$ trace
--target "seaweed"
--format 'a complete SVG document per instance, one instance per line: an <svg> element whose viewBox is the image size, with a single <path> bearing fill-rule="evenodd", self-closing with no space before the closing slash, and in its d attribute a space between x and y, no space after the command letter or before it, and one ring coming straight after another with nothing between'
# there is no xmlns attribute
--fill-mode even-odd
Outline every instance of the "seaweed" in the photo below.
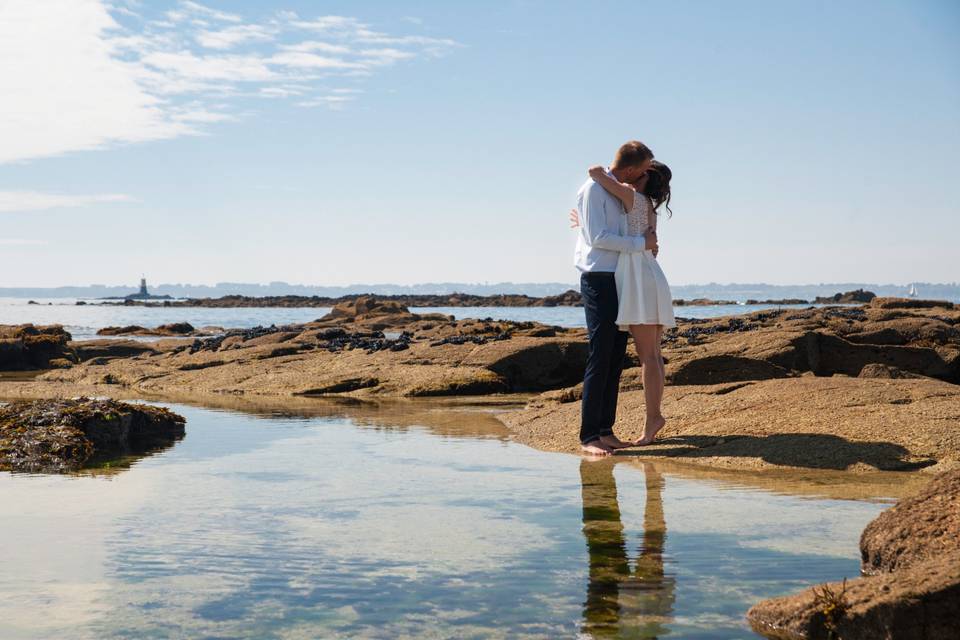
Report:
<svg viewBox="0 0 960 640"><path fill-rule="evenodd" d="M823 617L828 640L842 640L838 628L841 621L846 615L849 608L849 604L846 599L846 578L844 578L840 591L834 591L828 584L824 584L819 588L813 587L814 604Z"/></svg>

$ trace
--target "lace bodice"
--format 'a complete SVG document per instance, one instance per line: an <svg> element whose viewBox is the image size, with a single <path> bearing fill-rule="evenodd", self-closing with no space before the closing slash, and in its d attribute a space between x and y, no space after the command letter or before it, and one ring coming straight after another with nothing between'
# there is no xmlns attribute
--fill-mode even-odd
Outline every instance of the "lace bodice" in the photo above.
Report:
<svg viewBox="0 0 960 640"><path fill-rule="evenodd" d="M653 215L651 200L646 196L638 193L634 197L634 205L631 211L627 212L628 230L629 236L641 236L649 225L650 216Z"/></svg>

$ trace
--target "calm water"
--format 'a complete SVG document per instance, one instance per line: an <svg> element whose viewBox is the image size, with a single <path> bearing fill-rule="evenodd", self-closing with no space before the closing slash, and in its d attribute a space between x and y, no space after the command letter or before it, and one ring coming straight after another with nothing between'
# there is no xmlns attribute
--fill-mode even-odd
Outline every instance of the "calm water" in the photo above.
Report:
<svg viewBox="0 0 960 640"><path fill-rule="evenodd" d="M229 328L277 325L310 322L328 313L329 308L203 308L125 307L121 305L97 305L75 306L76 299L37 299L38 305L28 305L25 298L0 298L0 324L63 324L76 340L95 338L97 330L106 326L138 325L147 327L176 322L188 322L196 327L215 326ZM532 320L551 325L582 328L585 324L583 308L573 307L427 307L412 309L418 313L445 313L459 318L487 318L523 321ZM747 313L772 307L768 305L720 305L701 307L676 307L675 312L678 316L701 318Z"/></svg>
<svg viewBox="0 0 960 640"><path fill-rule="evenodd" d="M302 399L296 408L248 414L168 404L188 418L186 439L165 451L124 466L67 476L0 475L0 500L5 515L0 532L0 638L24 638L524 638L749 638L743 613L758 599L797 590L812 583L858 576L858 537L863 526L885 506L879 502L795 496L700 476L672 467L630 460L587 462L570 455L544 453L508 442L501 426L486 412L435 409L314 411Z"/></svg>

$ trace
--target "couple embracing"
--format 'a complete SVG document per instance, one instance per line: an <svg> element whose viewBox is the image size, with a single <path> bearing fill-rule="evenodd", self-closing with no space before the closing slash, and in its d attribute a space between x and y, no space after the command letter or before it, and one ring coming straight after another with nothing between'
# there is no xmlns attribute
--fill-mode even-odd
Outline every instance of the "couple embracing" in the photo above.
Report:
<svg viewBox="0 0 960 640"><path fill-rule="evenodd" d="M655 258L659 250L656 231L656 216L662 205L669 211L671 171L667 166L654 160L651 150L641 142L630 141L620 147L609 170L599 166L590 168L590 177L577 194L577 209L570 214L573 225L579 228L575 256L576 267L581 273L581 289L589 341L589 351L583 386L580 439L583 452L594 455L609 455L618 449L650 444L665 423L661 410L665 376L660 347L663 329L675 326L671 295L667 281ZM614 435L619 386L629 334L633 338L641 364L646 407L646 419L642 439L635 442L622 441Z"/></svg>

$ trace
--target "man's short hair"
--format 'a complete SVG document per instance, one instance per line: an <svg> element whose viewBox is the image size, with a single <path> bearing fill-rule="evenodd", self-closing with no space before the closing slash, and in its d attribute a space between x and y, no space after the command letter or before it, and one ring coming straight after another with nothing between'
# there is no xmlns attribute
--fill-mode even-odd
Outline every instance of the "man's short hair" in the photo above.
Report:
<svg viewBox="0 0 960 640"><path fill-rule="evenodd" d="M633 140L624 144L618 149L612 165L612 169L623 169L640 165L654 157L652 152L643 142Z"/></svg>

